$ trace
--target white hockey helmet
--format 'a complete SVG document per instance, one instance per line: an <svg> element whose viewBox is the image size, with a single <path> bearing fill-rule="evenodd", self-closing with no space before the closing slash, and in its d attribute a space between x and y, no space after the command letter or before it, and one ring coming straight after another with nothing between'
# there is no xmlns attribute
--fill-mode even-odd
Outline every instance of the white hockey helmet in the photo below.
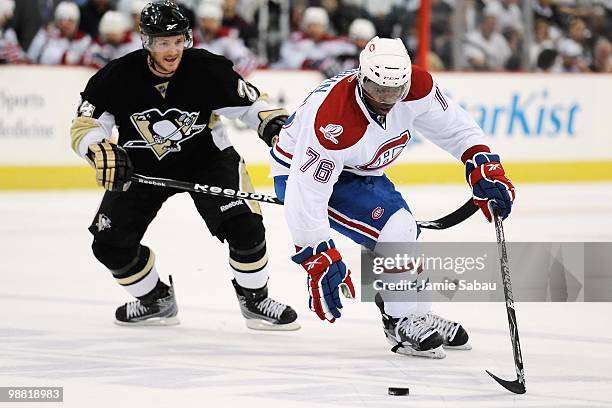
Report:
<svg viewBox="0 0 612 408"><path fill-rule="evenodd" d="M217 21L222 21L223 17L223 11L222 6L218 4L213 2L205 2L200 5L197 10L196 14L199 19L211 19Z"/></svg>
<svg viewBox="0 0 612 408"><path fill-rule="evenodd" d="M317 24L322 26L327 30L329 23L329 19L327 11L321 7L309 7L304 10L301 25L304 30L308 25L313 24Z"/></svg>
<svg viewBox="0 0 612 408"><path fill-rule="evenodd" d="M349 27L348 33L349 37L353 40L364 40L368 41L372 39L376 34L376 30L374 24L369 20L361 18L358 18L353 21Z"/></svg>
<svg viewBox="0 0 612 408"><path fill-rule="evenodd" d="M370 40L360 54L359 83L361 89L368 97L385 104L393 104L405 98L410 88L412 70L410 57L401 39L380 38L377 36Z"/></svg>
<svg viewBox="0 0 612 408"><path fill-rule="evenodd" d="M79 21L80 17L80 12L78 7L75 3L68 1L61 1L57 6L55 10L54 15L55 20L68 20Z"/></svg>
<svg viewBox="0 0 612 408"><path fill-rule="evenodd" d="M122 34L131 30L131 24L127 17L123 13L116 11L108 10L103 16L100 21L99 26L99 30L100 34L104 36L108 35L117 34Z"/></svg>

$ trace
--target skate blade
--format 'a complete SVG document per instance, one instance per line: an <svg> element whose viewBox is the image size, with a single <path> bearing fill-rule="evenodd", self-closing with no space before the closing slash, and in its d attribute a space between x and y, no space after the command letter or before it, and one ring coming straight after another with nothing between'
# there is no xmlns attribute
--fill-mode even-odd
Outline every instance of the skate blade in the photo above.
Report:
<svg viewBox="0 0 612 408"><path fill-rule="evenodd" d="M443 345L443 348L449 350L471 350L472 348L472 346L468 343L466 343L466 344L458 346Z"/></svg>
<svg viewBox="0 0 612 408"><path fill-rule="evenodd" d="M172 326L180 324L180 320L176 317L169 317L165 318L153 318L135 322L123 322L116 319L114 323L120 326L132 326L136 327L136 326L140 327L145 326Z"/></svg>
<svg viewBox="0 0 612 408"><path fill-rule="evenodd" d="M296 321L290 323L284 324L274 324L264 320L260 319L246 319L246 325L249 329L263 331L293 331L298 330L301 328L300 324Z"/></svg>
<svg viewBox="0 0 612 408"><path fill-rule="evenodd" d="M446 354L442 346L430 350L424 351L419 351L412 348L408 346L402 346L400 347L395 347L391 350L396 353L404 355L409 356L425 357L435 359L442 359L446 357Z"/></svg>

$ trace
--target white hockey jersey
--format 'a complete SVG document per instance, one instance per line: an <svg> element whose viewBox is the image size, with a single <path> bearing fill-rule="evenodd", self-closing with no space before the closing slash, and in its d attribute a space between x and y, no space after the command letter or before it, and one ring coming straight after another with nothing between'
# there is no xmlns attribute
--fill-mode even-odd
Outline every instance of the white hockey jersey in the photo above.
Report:
<svg viewBox="0 0 612 408"><path fill-rule="evenodd" d="M26 62L25 54L20 46L15 30L9 27L5 28L0 27L0 64L7 63L13 63Z"/></svg>
<svg viewBox="0 0 612 408"><path fill-rule="evenodd" d="M257 69L258 63L256 56L250 51L238 35L238 30L227 27L221 27L215 38L211 40L206 40L199 29L194 32L194 48L201 48L218 55L222 55L234 63L234 70L244 77L248 77L250 73Z"/></svg>
<svg viewBox="0 0 612 408"><path fill-rule="evenodd" d="M317 66L317 64L328 58L346 54L354 53L356 47L346 39L339 37L326 37L317 42L305 36L300 32L294 32L288 40L283 43L280 50L280 59L277 63L273 64L273 68L291 69L312 68Z"/></svg>
<svg viewBox="0 0 612 408"><path fill-rule="evenodd" d="M383 125L368 111L359 94L357 83L357 70L352 70L329 79L314 90L288 120L281 132L277 143L271 150L271 176L289 175L285 196L285 209L287 221L296 245L307 246L330 238L330 227L328 219L328 204L334 185L343 171L366 176L381 176L386 168L400 155L416 130L429 140L458 159L470 146L485 144L483 132L469 114L442 93L428 72L417 66L413 66L410 92L404 100L397 103L387 115Z"/></svg>
<svg viewBox="0 0 612 408"><path fill-rule="evenodd" d="M89 35L79 31L72 39L62 36L59 29L52 25L40 28L35 36L28 50L27 55L29 61L33 63L53 65L76 65L81 63L84 54L90 45L92 40Z"/></svg>
<svg viewBox="0 0 612 408"><path fill-rule="evenodd" d="M94 68L99 69L106 65L109 62L125 55L131 52L142 48L142 41L138 33L134 32L126 32L123 42L119 44L105 43L98 39L93 43L85 53L83 59L83 64Z"/></svg>

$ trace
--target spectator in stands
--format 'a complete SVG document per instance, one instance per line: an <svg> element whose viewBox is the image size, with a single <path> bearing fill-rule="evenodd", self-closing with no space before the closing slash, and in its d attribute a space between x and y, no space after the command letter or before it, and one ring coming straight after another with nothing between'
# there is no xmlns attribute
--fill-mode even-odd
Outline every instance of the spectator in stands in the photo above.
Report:
<svg viewBox="0 0 612 408"><path fill-rule="evenodd" d="M11 64L25 62L25 55L18 41L16 33L13 28L9 27L9 22L13 14L15 6L14 0L0 0L0 64Z"/></svg>
<svg viewBox="0 0 612 408"><path fill-rule="evenodd" d="M349 27L348 36L349 40L354 46L350 52L335 56L326 58L318 65L318 69L328 78L332 77L347 70L359 67L359 54L369 40L376 36L376 31L373 23L366 19L359 18L354 20Z"/></svg>
<svg viewBox="0 0 612 408"><path fill-rule="evenodd" d="M369 19L357 18L350 24L348 32L348 36L351 42L355 45L357 53L361 52L369 41L376 36L376 30L374 25ZM354 68L358 67L358 63L354 67Z"/></svg>
<svg viewBox="0 0 612 408"><path fill-rule="evenodd" d="M323 8L315 7L309 7L304 12L301 24L301 31L292 33L291 37L282 44L280 52L280 60L272 66L276 68L305 69L316 69L320 62L327 58L349 53L354 49L354 45L344 39L333 37L328 33L329 21L328 15Z"/></svg>
<svg viewBox="0 0 612 408"><path fill-rule="evenodd" d="M572 39L565 39L559 42L558 46L558 50L561 57L561 64L560 71L570 73L585 72L589 72L588 66L585 62L583 56L583 50L582 46Z"/></svg>
<svg viewBox="0 0 612 408"><path fill-rule="evenodd" d="M519 0L490 0L486 6L486 12L495 15L497 18L497 23L499 31L503 33L507 30L511 29L516 31L519 33L523 31L523 20L521 10L517 4Z"/></svg>
<svg viewBox="0 0 612 408"><path fill-rule="evenodd" d="M564 18L557 5L553 0L535 0L532 4L535 19L543 20L547 22L551 28L551 35L554 40L559 37L561 28L564 26Z"/></svg>
<svg viewBox="0 0 612 408"><path fill-rule="evenodd" d="M567 34L567 38L577 43L582 49L581 55L584 60L590 60L590 50L589 43L590 33L587 28L585 20L578 18L571 21L568 27Z"/></svg>
<svg viewBox="0 0 612 408"><path fill-rule="evenodd" d="M524 28L522 12L517 4L519 0L489 0L483 13L495 15L497 22L497 29L505 38L511 52L503 67L507 70L516 71L521 69L523 65L523 32Z"/></svg>
<svg viewBox="0 0 612 408"><path fill-rule="evenodd" d="M592 72L605 73L612 73L612 46L611 41L604 37L600 37L595 44L593 56L593 61L589 68Z"/></svg>
<svg viewBox="0 0 612 408"><path fill-rule="evenodd" d="M555 3L556 3L563 22L562 26L567 26L572 20L576 18L589 19L599 7L595 4L601 2L601 0L583 0L579 1L573 0L556 0ZM604 3L607 0L603 0Z"/></svg>
<svg viewBox="0 0 612 408"><path fill-rule="evenodd" d="M29 61L35 63L56 65L59 64L71 65L80 64L82 58L92 41L91 37L85 33L78 30L78 27L80 15L78 7L74 3L67 1L62 1L57 7L54 14L54 22L40 29L36 35L27 53Z"/></svg>
<svg viewBox="0 0 612 408"><path fill-rule="evenodd" d="M99 26L99 36L85 54L83 60L83 64L97 69L101 68L111 61L138 49L142 48L142 42L140 37L136 32L132 31L132 23L127 16L118 11L107 11L101 19Z"/></svg>
<svg viewBox="0 0 612 408"><path fill-rule="evenodd" d="M205 49L216 54L222 55L231 60L234 64L234 69L244 77L248 76L258 65L256 57L246 46L239 36L238 29L222 26L223 11L220 5L213 3L202 3L197 10L198 27L194 32L194 47Z"/></svg>
<svg viewBox="0 0 612 408"><path fill-rule="evenodd" d="M80 9L80 13L81 15L79 29L94 38L98 37L98 29L101 18L108 10L113 10L111 0L87 0Z"/></svg>
<svg viewBox="0 0 612 408"><path fill-rule="evenodd" d="M478 30L467 33L464 49L465 60L465 67L477 70L492 70L496 71L503 70L512 52L505 38L497 30L497 20L496 16L485 9L483 18Z"/></svg>
<svg viewBox="0 0 612 408"><path fill-rule="evenodd" d="M549 23L545 20L540 19L535 21L534 28L534 41L531 47L530 52L530 62L533 67L537 66L537 61L539 56L543 50L548 49L555 49L555 44L550 35L550 28Z"/></svg>
<svg viewBox="0 0 612 408"><path fill-rule="evenodd" d="M557 63L558 53L555 49L543 49L537 57L537 72L542 72L546 73L553 72L560 72L560 69Z"/></svg>
<svg viewBox="0 0 612 408"><path fill-rule="evenodd" d="M225 0L222 7L223 9L223 15L222 26L228 27L236 29L244 43L250 46L254 46L258 35L257 30L254 25L248 23L237 11L238 0Z"/></svg>

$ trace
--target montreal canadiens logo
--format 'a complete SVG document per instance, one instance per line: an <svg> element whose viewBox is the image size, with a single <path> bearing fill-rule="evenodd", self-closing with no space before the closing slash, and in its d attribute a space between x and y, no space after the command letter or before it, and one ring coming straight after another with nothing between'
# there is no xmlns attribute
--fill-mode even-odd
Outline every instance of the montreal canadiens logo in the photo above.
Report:
<svg viewBox="0 0 612 408"><path fill-rule="evenodd" d="M398 157L410 139L410 135L408 131L405 131L399 136L385 142L381 145L379 147L371 160L362 165L356 166L359 169L369 171L380 169L388 165Z"/></svg>
<svg viewBox="0 0 612 408"><path fill-rule="evenodd" d="M384 210L381 206L377 207L372 211L372 219L376 220L380 219L383 215L384 214Z"/></svg>
<svg viewBox="0 0 612 408"><path fill-rule="evenodd" d="M333 144L338 144L339 142L337 138L343 133L343 128L341 125L335 124L328 124L325 128L321 127L319 129L322 133L325 139L330 140Z"/></svg>

